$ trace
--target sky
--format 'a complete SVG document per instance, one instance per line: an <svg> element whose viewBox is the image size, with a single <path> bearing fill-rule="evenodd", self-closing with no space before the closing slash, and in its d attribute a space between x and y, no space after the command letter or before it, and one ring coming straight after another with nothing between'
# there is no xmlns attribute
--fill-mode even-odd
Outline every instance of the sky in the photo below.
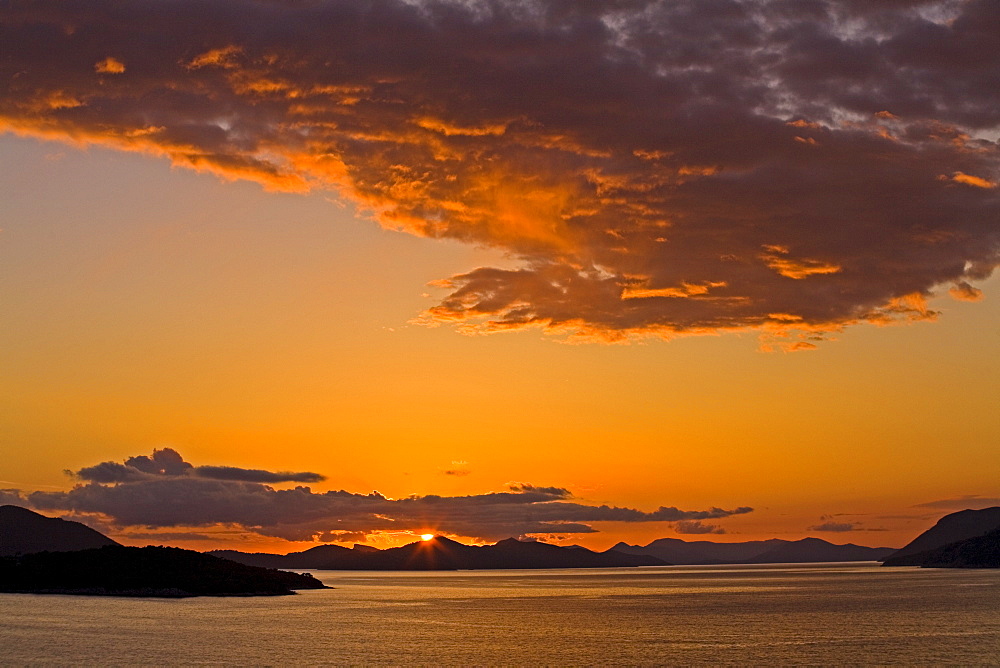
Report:
<svg viewBox="0 0 1000 668"><path fill-rule="evenodd" d="M0 406L0 501L86 522L125 543L288 552L326 541L394 546L433 531L471 542L522 536L601 549L665 537L726 541L817 536L836 542L898 547L953 510L1000 505L1000 280L992 272L1000 262L1000 6L988 1L738 0L230 2L13 1L0 18L0 133Z"/></svg>

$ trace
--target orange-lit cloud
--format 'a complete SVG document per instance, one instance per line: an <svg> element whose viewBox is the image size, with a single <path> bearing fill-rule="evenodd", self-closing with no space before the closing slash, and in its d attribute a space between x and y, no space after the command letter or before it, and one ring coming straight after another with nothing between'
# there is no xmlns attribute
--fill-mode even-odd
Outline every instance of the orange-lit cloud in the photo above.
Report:
<svg viewBox="0 0 1000 668"><path fill-rule="evenodd" d="M982 280L1000 263L997 127L1000 123L1000 54L995 46L1000 10L992 0L945 2L726 2L726 12L707 2L487 2L375 0L367 3L190 2L170 7L105 0L14 0L0 18L6 92L0 103L0 130L160 155L179 165L288 191L334 188L369 211L386 227L502 249L520 264L512 269L479 267L449 279L449 291L423 318L486 333L534 326L580 338L604 340L771 328L778 312L787 331L834 332L854 323L928 319L909 295L929 296L940 286Z"/></svg>
<svg viewBox="0 0 1000 668"><path fill-rule="evenodd" d="M112 57L108 57L95 64L94 68L96 72L108 74L119 74L125 72L125 67L122 62Z"/></svg>
<svg viewBox="0 0 1000 668"><path fill-rule="evenodd" d="M968 283L963 281L958 283L948 290L949 295L958 301L975 302L983 300L983 291L972 286Z"/></svg>
<svg viewBox="0 0 1000 668"><path fill-rule="evenodd" d="M752 508L685 510L665 506L652 511L585 503L563 488L510 482L505 491L454 497L430 495L390 499L378 493L356 494L345 491L315 492L305 486L278 490L266 483L313 481L323 477L313 473L280 473L223 466L193 466L168 447L149 456L130 457L123 463L105 462L74 472L81 482L68 492L35 492L25 495L13 490L0 490L0 499L45 510L92 514L106 527L119 530L125 527L183 528L225 525L257 534L295 540L348 540L343 536L384 531L410 531L419 533L429 527L455 535L492 539L536 533L594 533L594 522L677 522L716 519L752 512Z"/></svg>
<svg viewBox="0 0 1000 668"><path fill-rule="evenodd" d="M768 252L761 254L760 259L764 261L766 265L783 276L794 279L802 279L813 275L838 273L842 268L838 265L812 259L795 259L788 256L789 252L787 247L771 245L766 245L765 248Z"/></svg>
<svg viewBox="0 0 1000 668"><path fill-rule="evenodd" d="M956 182L980 188L988 189L997 188L997 183L978 176L971 175L960 172L956 172L952 177L952 180Z"/></svg>

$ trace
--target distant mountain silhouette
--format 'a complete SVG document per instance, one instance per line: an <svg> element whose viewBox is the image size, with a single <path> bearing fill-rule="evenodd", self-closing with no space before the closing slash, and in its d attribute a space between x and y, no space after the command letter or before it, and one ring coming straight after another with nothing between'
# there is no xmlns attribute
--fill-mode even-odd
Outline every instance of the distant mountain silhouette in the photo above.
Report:
<svg viewBox="0 0 1000 668"><path fill-rule="evenodd" d="M302 552L285 555L215 551L208 553L245 564L283 568L310 568L334 570L448 570L471 569L591 568L666 565L661 559L648 556L623 554L611 550L600 553L579 547L567 548L540 542L507 539L488 546L470 546L439 536L427 541L419 541L400 547L380 550L367 546L356 545L354 549L332 546L322 546Z"/></svg>
<svg viewBox="0 0 1000 668"><path fill-rule="evenodd" d="M296 589L327 588L312 576L249 566L189 550L165 547L128 547L114 545L93 549L65 552L43 552L11 557L0 557L0 592L157 597L285 595Z"/></svg>
<svg viewBox="0 0 1000 668"><path fill-rule="evenodd" d="M687 541L671 538L662 538L654 541L645 546L631 545L620 543L614 546L613 550L630 554L655 556L671 563L684 565L791 563L802 563L836 561L877 561L892 553L894 548L872 548L850 544L838 545L816 538L807 538L797 541L774 539L728 543L708 541Z"/></svg>
<svg viewBox="0 0 1000 668"><path fill-rule="evenodd" d="M874 548L850 544L837 545L821 539L808 537L797 541L785 542L762 554L749 559L745 563L759 564L772 563L804 563L825 562L878 561L884 558L893 552L895 548Z"/></svg>
<svg viewBox="0 0 1000 668"><path fill-rule="evenodd" d="M890 555L885 561L885 565L912 565L898 562L898 560L909 555L914 555L967 539L982 536L1000 527L1000 506L978 510L963 510L944 516L933 526L904 547Z"/></svg>
<svg viewBox="0 0 1000 668"><path fill-rule="evenodd" d="M731 563L742 563L775 547L783 542L777 539L728 543L720 543L702 540L696 541L688 541L672 538L661 538L653 541L645 546L631 545L621 542L611 549L624 553L654 556L677 565L701 565Z"/></svg>
<svg viewBox="0 0 1000 668"><path fill-rule="evenodd" d="M883 566L914 566L940 568L1000 568L1000 529L996 529L986 534L950 543L930 550L898 556L893 556L885 560Z"/></svg>
<svg viewBox="0 0 1000 668"><path fill-rule="evenodd" d="M248 565L266 568L295 569L323 569L326 565L339 559L344 559L345 555L354 552L349 548L336 545L322 545L303 551L285 555L266 553L247 553L231 550L216 550L206 553Z"/></svg>
<svg viewBox="0 0 1000 668"><path fill-rule="evenodd" d="M0 509L0 556L27 554L45 551L75 551L119 544L117 542L78 522L47 517L22 507L11 505L2 505Z"/></svg>

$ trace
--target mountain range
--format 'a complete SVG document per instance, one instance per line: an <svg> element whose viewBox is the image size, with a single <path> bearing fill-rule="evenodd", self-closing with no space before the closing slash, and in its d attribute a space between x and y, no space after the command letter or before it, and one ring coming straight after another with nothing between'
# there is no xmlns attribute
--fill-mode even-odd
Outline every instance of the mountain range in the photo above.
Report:
<svg viewBox="0 0 1000 668"><path fill-rule="evenodd" d="M536 541L519 541L512 538L500 541L493 545L471 546L440 536L428 540L411 543L404 546L382 550L357 544L353 549L334 545L321 546L301 552L284 555L261 553L245 553L228 550L213 551L208 554L250 565L294 569L308 568L332 570L419 570L577 568L624 567L668 565L662 559L646 555L631 555L614 551L596 552L580 547L567 548Z"/></svg>
<svg viewBox="0 0 1000 668"><path fill-rule="evenodd" d="M727 543L708 541L687 541L671 538L658 539L644 546L619 543L612 547L614 551L636 555L652 556L677 565L796 563L850 561L878 561L893 553L895 548L879 547L873 548L851 544L839 545L820 539L811 537L795 541L776 539Z"/></svg>

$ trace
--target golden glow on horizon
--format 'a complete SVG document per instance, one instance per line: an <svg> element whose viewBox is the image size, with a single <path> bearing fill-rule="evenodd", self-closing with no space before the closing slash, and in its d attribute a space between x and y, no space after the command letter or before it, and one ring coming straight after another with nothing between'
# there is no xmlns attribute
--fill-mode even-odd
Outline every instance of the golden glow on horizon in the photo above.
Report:
<svg viewBox="0 0 1000 668"><path fill-rule="evenodd" d="M170 444L196 463L276 470L312 470L330 476L313 490L378 491L395 499L414 494L464 495L500 491L509 480L565 486L582 499L648 510L664 505L692 508L754 506L755 513L718 521L728 532L711 540L805 536L823 514L852 513L872 531L820 535L835 542L900 544L925 528L929 511L914 505L969 494L996 495L998 425L992 416L1000 363L995 353L997 301L913 303L911 307L949 312L934 327L851 330L813 355L757 355L752 339L710 337L643 346L564 346L533 336L461 337L445 329L410 328L404 321L427 304L419 285L468 267L496 263L498 254L381 231L318 198L262 193L250 184L227 184L128 155L92 149L87 153L9 136L2 140L16 158L3 173L13 195L5 205L4 256L14 281L1 290L9 320L3 391L10 409L0 414L0 428L10 444L1 486L27 490L70 487L61 471L122 459ZM668 524L616 524L593 534L564 534L559 541L599 548L675 535ZM282 552L311 546L258 536L257 542L191 540L183 545L200 549L254 544L254 550ZM396 544L377 536L370 539L381 548ZM469 462L455 475L456 461Z"/></svg>

